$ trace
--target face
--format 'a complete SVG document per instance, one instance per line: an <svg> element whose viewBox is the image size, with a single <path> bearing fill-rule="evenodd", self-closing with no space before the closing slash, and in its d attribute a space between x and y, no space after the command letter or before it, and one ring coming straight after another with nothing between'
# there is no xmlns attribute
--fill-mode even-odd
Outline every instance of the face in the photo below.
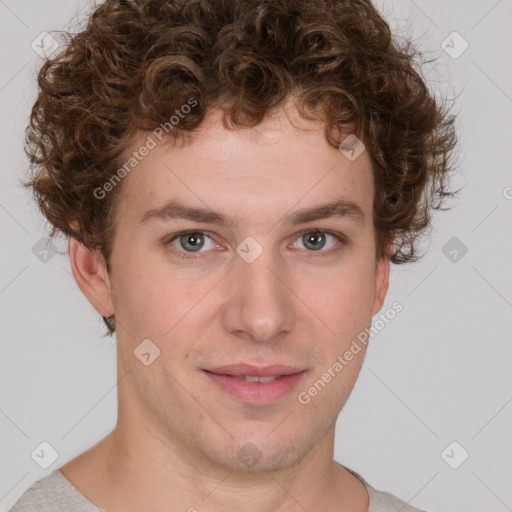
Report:
<svg viewBox="0 0 512 512"><path fill-rule="evenodd" d="M115 314L121 375L130 372L119 389L119 426L132 429L142 417L144 428L189 458L237 471L271 471L291 467L324 443L352 389L363 361L365 346L339 372L331 368L347 352L381 307L387 288L389 261L376 261L372 217L373 181L369 157L365 152L352 162L326 142L321 123L300 120L292 108L264 121L255 128L232 131L224 129L215 110L188 145L157 144L125 178L116 217L117 230L111 259L112 273L86 292L100 314ZM318 392L307 392L330 369L331 380L316 388ZM147 134L133 141L133 151L145 144ZM145 351L145 365L133 355ZM110 310L99 307L97 299L112 306Z"/></svg>

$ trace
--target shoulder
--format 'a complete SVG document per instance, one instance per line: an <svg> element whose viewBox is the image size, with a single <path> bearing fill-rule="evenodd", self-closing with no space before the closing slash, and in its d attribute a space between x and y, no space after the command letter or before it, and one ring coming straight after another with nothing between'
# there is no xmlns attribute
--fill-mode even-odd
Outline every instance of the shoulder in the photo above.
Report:
<svg viewBox="0 0 512 512"><path fill-rule="evenodd" d="M70 484L60 472L57 468L48 475L34 482L21 496L16 502L9 512L101 512L101 509L93 505Z"/></svg>
<svg viewBox="0 0 512 512"><path fill-rule="evenodd" d="M44 512L49 511L53 508L55 510L60 510L55 507L57 498L55 490L55 472L58 470L55 470L45 477L38 480L31 485L21 496L10 510L9 512L24 512L39 511Z"/></svg>
<svg viewBox="0 0 512 512"><path fill-rule="evenodd" d="M368 511L369 512L426 512L416 508L408 504L399 498L387 492L377 490L368 484L366 484L370 499L370 505Z"/></svg>
<svg viewBox="0 0 512 512"><path fill-rule="evenodd" d="M410 505L399 498L387 492L381 491L376 489L372 486L360 475L354 471L344 466L347 470L359 479L365 486L369 495L369 505L368 512L426 512Z"/></svg>

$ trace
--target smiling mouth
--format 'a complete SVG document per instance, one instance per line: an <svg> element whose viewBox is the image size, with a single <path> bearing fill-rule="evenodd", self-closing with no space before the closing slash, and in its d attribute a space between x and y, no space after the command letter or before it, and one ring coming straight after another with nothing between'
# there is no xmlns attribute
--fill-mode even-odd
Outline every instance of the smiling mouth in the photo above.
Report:
<svg viewBox="0 0 512 512"><path fill-rule="evenodd" d="M238 363L204 370L216 374L227 375L235 377L277 377L275 378L295 374L305 370L304 368L296 367L280 364L276 364L265 366L256 366L244 363Z"/></svg>
<svg viewBox="0 0 512 512"><path fill-rule="evenodd" d="M276 402L293 391L307 372L298 368L282 367L252 368L248 370L246 365L235 366L220 368L213 370L203 370L207 377L215 382L221 391L242 402L253 404L266 404Z"/></svg>

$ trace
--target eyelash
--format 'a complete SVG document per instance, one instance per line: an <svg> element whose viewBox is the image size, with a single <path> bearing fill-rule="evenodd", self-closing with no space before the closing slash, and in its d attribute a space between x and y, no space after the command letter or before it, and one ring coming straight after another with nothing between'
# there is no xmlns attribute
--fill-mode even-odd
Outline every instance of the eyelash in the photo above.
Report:
<svg viewBox="0 0 512 512"><path fill-rule="evenodd" d="M334 236L340 243L335 248L324 251L305 251L308 253L316 253L305 256L307 258L316 257L320 256L321 257L334 255L350 244L350 243L347 237L341 233L333 232L320 229L311 228L300 231L297 235L297 239L301 237L305 234L318 232ZM200 233L207 236L213 240L213 238L205 231L182 231L172 235L171 237L165 240L165 244L167 245L184 235ZM195 253L196 255L192 255L193 253L189 253L176 249L178 257L185 259L196 259L200 257L201 252Z"/></svg>

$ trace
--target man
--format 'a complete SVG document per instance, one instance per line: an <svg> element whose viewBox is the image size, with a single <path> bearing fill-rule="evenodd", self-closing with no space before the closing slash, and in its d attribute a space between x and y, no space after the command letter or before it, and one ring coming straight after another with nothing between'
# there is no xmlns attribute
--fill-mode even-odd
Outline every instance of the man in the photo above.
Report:
<svg viewBox="0 0 512 512"><path fill-rule="evenodd" d="M107 0L92 13L85 30L73 36L59 55L44 64L39 77L40 94L32 112L26 147L35 171L30 182L42 210L55 229L68 234L72 271L79 287L104 320L110 334L117 333L119 421L110 435L27 490L11 511L253 511L416 511L397 497L374 489L363 477L333 460L335 422L357 380L368 344L363 334L381 309L387 292L390 263L413 261L415 239L429 226L429 213L448 192L445 183L455 139L453 120L432 97L412 65L412 55L390 38L388 26L368 0L324 1Z"/></svg>

